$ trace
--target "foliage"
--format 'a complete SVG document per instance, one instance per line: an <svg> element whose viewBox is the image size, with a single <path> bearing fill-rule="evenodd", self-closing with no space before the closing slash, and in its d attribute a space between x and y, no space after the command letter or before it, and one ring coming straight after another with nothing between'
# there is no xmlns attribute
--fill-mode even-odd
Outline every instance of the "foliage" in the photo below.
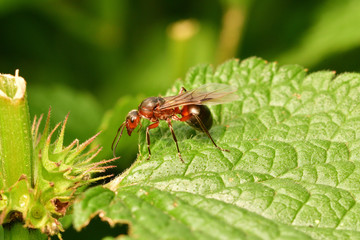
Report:
<svg viewBox="0 0 360 240"><path fill-rule="evenodd" d="M12 72L18 68L32 86L29 90L29 100L31 115L39 115L47 111L50 104L56 110L52 115L57 123L70 111L73 117L69 119L65 141L68 145L73 138L83 141L89 138L110 119L102 119L104 113L110 109L122 108L121 113L130 110L116 100L122 98L129 99L140 94L144 96L152 96L165 93L166 89L172 86L175 79L184 75L188 68L200 63L209 63L218 64L231 57L246 58L252 56L260 56L266 59L284 64L294 63L302 65L311 71L325 69L340 71L359 71L359 12L360 2L356 0L341 0L301 1L273 0L269 1L227 0L173 1L119 1L115 0L103 1L66 1L62 0L48 1L35 1L7 0L0 3L0 19L2 23L0 43L0 72ZM128 166L136 157L136 147L121 159L121 168ZM108 125L109 134L117 129L119 123ZM98 143L109 149L109 143L99 139ZM111 158L111 151L107 151L106 158ZM134 107L139 103L134 101Z"/></svg>
<svg viewBox="0 0 360 240"><path fill-rule="evenodd" d="M216 82L227 83L238 87L240 101L211 107L217 123L210 132L220 146L229 149L230 153L218 151L204 134L198 133L182 123L174 124L185 164L179 160L173 141L166 124L157 129L151 130L153 157L148 162L144 130L140 136L141 153L134 165L104 188L100 186L87 190L74 208L74 226L79 230L96 214L111 224L129 224L128 239L319 239L339 238L344 239L356 239L360 237L357 222L359 215L358 207L359 171L359 101L360 75L347 73L335 77L334 72L324 71L307 74L305 69L296 65L279 66L257 58L251 58L240 62L233 60L219 66L215 72L207 65L196 67L189 72L184 84L189 89L205 83ZM183 83L178 82L175 90Z"/></svg>
<svg viewBox="0 0 360 240"><path fill-rule="evenodd" d="M211 63L215 66L227 59L238 57L242 59L252 56L260 56L271 61L277 61L281 64L299 63L311 72L324 69L334 70L338 73L347 72L360 72L359 61L360 52L358 27L360 23L359 14L360 2L355 0L339 0L301 1L273 0L269 1L249 0L150 1L119 1L115 0L103 1L68 1L64 0L42 1L5 0L0 2L1 35L0 42L0 72L12 72L19 67L27 80L30 87L28 93L31 117L47 112L49 105L54 109L52 116L54 122L63 121L64 116L70 112L64 144L68 146L75 137L82 143L96 132L103 131L92 145L102 145L104 149L99 155L99 159L112 159L111 143L117 129L130 109L134 109L145 96L163 95L172 86L175 79L183 76L189 67L202 63ZM113 173L118 174L135 160L138 149L136 133L131 137L123 136L118 150L121 160L117 161L118 167ZM161 137L165 136L171 151L173 144L166 126L153 132L154 151L160 150L156 144ZM190 134L199 137L194 131L184 126L175 124L176 128L185 131L178 136L185 141ZM214 127L213 133L217 139L223 135L216 135L219 127ZM250 101L245 106L253 106L254 102ZM141 141L141 154L145 151ZM100 232L102 228L90 227ZM70 239L78 238L71 234Z"/></svg>
<svg viewBox="0 0 360 240"><path fill-rule="evenodd" d="M58 219L63 217L73 202L78 189L109 176L102 176L93 179L94 173L103 172L114 165L102 166L116 159L92 162L102 148L97 147L87 150L88 145L95 139L96 135L82 144L76 138L69 146L64 147L64 135L68 115L62 123L59 123L50 131L50 109L43 131L39 130L42 117L35 118L30 128L29 113L26 95L26 83L24 79L18 76L18 70L14 76L5 73L0 75L0 187L0 211L1 237L19 239L40 236L40 231L32 231L36 229L49 235L59 234L63 229ZM56 131L62 125L58 138L53 142L52 137ZM18 231L19 227L26 229L22 231Z"/></svg>

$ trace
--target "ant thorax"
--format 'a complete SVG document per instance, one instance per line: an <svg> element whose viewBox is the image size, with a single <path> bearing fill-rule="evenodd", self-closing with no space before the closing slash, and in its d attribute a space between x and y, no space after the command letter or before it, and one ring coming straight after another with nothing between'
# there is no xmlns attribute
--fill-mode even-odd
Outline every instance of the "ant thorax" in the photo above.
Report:
<svg viewBox="0 0 360 240"><path fill-rule="evenodd" d="M156 114L158 107L162 105L165 101L163 98L159 97L149 97L142 101L138 108L139 113L142 117L150 120L151 121L155 121L158 119L163 119L158 117L159 114Z"/></svg>

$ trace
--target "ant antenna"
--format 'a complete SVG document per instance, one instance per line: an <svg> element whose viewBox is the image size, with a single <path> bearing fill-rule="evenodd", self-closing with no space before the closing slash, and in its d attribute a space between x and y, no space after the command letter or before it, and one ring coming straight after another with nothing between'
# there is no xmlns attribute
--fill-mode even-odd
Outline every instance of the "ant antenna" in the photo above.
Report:
<svg viewBox="0 0 360 240"><path fill-rule="evenodd" d="M118 129L115 137L112 143L111 148L113 151L113 156L116 157L116 149L120 139L123 133L123 131L126 125L126 121L122 123ZM114 147L115 140L116 142L115 146ZM120 136L119 133L119 131L120 132ZM118 136L119 135L119 138Z"/></svg>

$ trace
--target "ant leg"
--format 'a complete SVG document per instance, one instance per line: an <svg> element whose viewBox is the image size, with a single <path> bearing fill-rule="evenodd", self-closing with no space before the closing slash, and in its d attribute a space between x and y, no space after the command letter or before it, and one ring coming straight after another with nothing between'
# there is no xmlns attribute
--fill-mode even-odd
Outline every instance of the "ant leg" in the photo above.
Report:
<svg viewBox="0 0 360 240"><path fill-rule="evenodd" d="M183 92L187 92L187 90L183 87L182 86L179 92L179 95L183 93Z"/></svg>
<svg viewBox="0 0 360 240"><path fill-rule="evenodd" d="M146 136L147 144L149 155L147 159L148 160L149 160L151 156L150 143L150 137L149 130L154 128L158 127L159 123L160 122L156 122L154 123L149 125L146 129Z"/></svg>
<svg viewBox="0 0 360 240"><path fill-rule="evenodd" d="M171 118L172 120L177 121L181 121L181 118L177 117L179 116L173 115ZM179 114L181 114L180 112Z"/></svg>
<svg viewBox="0 0 360 240"><path fill-rule="evenodd" d="M217 146L217 145L211 136L209 132L201 120L197 115L191 115L195 117L202 129L210 139L216 148L220 149L222 151L230 152L229 150L221 148L222 147Z"/></svg>
<svg viewBox="0 0 360 240"><path fill-rule="evenodd" d="M178 144L176 136L171 123L171 119L169 118L166 120L167 122L173 137L174 141L175 141L178 153L178 155L182 163L184 163L184 162L181 155Z"/></svg>

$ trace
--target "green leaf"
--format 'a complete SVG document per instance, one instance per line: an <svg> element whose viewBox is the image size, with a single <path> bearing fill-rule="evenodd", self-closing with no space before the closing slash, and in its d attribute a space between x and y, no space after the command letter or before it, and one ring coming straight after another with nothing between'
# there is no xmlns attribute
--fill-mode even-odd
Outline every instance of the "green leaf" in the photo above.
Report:
<svg viewBox="0 0 360 240"><path fill-rule="evenodd" d="M196 132L184 123L175 122L174 127L185 164L178 159L175 146L166 124L150 131L152 143L152 157L147 162L147 149L143 128L140 138L140 155L134 165L107 186L89 189L74 207L74 226L80 230L96 214L111 224L122 223L129 224L129 239L328 239L360 239L359 224L360 150L360 75L352 72L335 77L333 72L326 71L307 74L304 68L295 65L279 66L257 58L251 58L240 62L233 60L219 66L215 72L207 65L195 67L188 74L184 83L178 82L168 94L175 94L181 85L191 89L203 84L213 82L227 83L238 87L239 101L210 107L216 121L210 133L218 144L231 152L223 152L215 148L205 134Z"/></svg>

